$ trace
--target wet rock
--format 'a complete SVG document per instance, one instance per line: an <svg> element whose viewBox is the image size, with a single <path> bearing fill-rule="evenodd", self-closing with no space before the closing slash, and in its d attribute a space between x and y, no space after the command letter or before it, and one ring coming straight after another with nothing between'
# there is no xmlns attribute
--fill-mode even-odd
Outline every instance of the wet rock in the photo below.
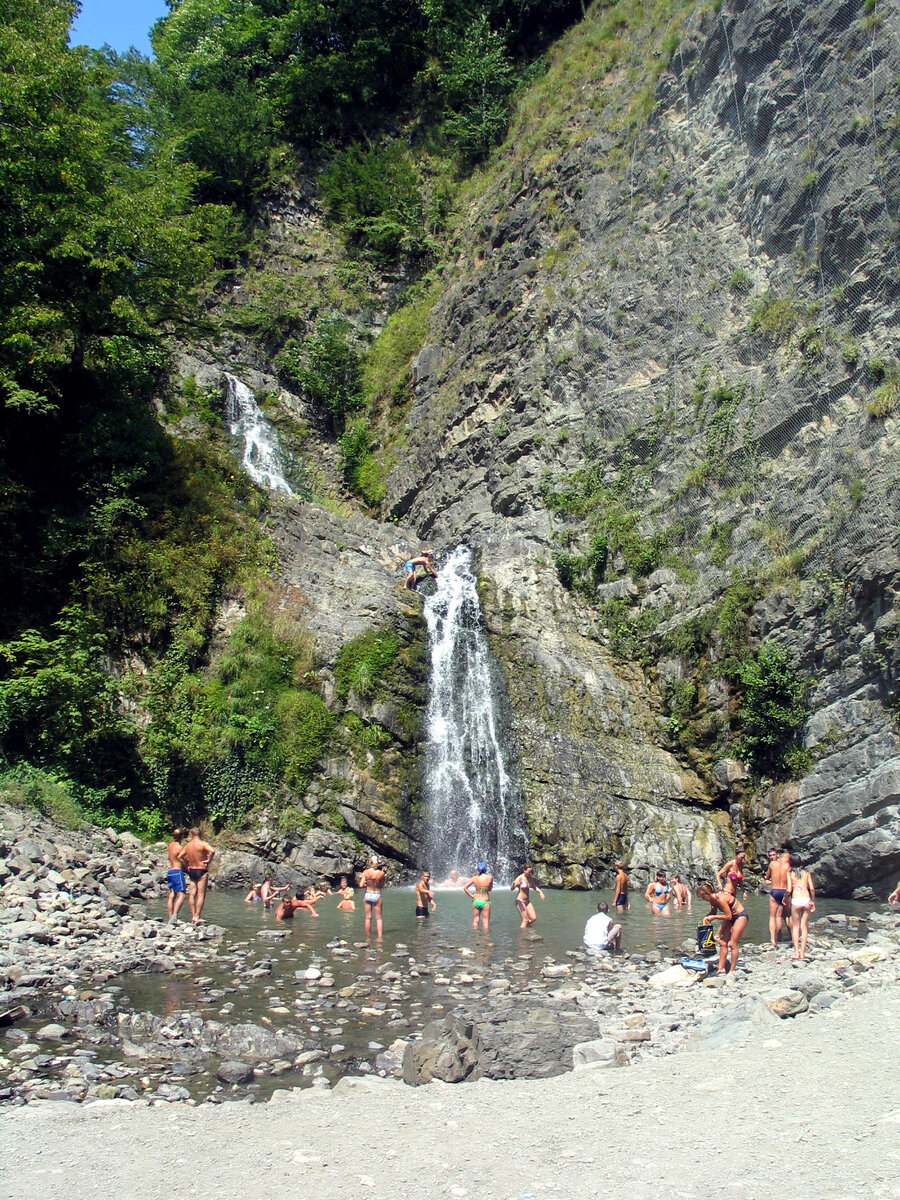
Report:
<svg viewBox="0 0 900 1200"><path fill-rule="evenodd" d="M34 1036L39 1040L51 1041L64 1039L68 1031L66 1027L60 1024L50 1023L43 1026L35 1032Z"/></svg>
<svg viewBox="0 0 900 1200"><path fill-rule="evenodd" d="M239 1061L227 1061L220 1064L216 1077L220 1082L231 1085L241 1085L252 1082L254 1078L254 1070L252 1066Z"/></svg>

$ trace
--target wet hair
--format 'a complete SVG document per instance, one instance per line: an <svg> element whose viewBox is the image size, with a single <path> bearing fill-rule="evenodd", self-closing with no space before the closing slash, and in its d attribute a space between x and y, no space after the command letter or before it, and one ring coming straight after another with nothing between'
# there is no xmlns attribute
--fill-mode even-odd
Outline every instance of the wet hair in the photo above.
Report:
<svg viewBox="0 0 900 1200"><path fill-rule="evenodd" d="M298 888L295 893L295 898L299 900L304 899L303 888Z"/></svg>
<svg viewBox="0 0 900 1200"><path fill-rule="evenodd" d="M608 904L604 901L600 901L597 906L597 913L608 913Z"/></svg>

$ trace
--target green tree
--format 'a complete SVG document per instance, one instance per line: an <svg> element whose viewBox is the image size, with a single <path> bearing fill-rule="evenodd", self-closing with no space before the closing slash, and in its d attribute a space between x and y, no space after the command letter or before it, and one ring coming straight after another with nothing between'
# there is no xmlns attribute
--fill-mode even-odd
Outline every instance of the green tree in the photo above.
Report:
<svg viewBox="0 0 900 1200"><path fill-rule="evenodd" d="M504 38L492 29L486 15L482 13L467 26L458 45L450 50L445 68L440 76L441 87L451 111L446 121L448 135L464 162L477 162L501 139L507 128L509 112L509 100L515 86L515 71Z"/></svg>
<svg viewBox="0 0 900 1200"><path fill-rule="evenodd" d="M348 416L362 407L363 401L360 357L350 342L350 326L345 317L334 314L320 317L314 329L300 344L289 342L276 359L277 365L290 382L301 387L308 401L325 419L333 432L340 433Z"/></svg>
<svg viewBox="0 0 900 1200"><path fill-rule="evenodd" d="M766 642L759 648L755 656L745 658L737 667L737 675L744 689L738 716L741 730L736 749L758 771L779 774L792 771L799 762L799 734L809 714L809 680L800 674L792 657L786 649Z"/></svg>

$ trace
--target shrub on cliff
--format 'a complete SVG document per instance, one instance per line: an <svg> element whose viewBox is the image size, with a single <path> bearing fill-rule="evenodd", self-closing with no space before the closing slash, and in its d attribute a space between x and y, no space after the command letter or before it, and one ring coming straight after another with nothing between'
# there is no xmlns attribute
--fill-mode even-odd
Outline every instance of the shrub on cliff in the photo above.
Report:
<svg viewBox="0 0 900 1200"><path fill-rule="evenodd" d="M785 648L765 642L753 657L747 656L737 665L736 674L744 689L738 714L741 730L736 746L737 752L748 761L755 771L780 776L800 773L809 764L800 744L800 732L809 714L808 692L811 682L800 674L791 655Z"/></svg>

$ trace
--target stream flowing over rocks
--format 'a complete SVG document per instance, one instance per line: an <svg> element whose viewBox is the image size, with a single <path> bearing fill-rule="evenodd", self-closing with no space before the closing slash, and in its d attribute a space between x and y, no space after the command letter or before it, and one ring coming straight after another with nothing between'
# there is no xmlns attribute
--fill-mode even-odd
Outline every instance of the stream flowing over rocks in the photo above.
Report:
<svg viewBox="0 0 900 1200"><path fill-rule="evenodd" d="M400 941L389 954L337 937L313 954L288 947L286 927L259 926L251 939L229 942L222 927L170 924L147 915L147 903L162 912L164 860L160 849L111 831L63 831L35 814L2 808L0 881L0 1102L18 1104L47 1100L91 1102L111 1098L154 1104L268 1097L284 1086L331 1087L358 1076L394 1077L414 1086L491 1079L540 1079L569 1071L624 1067L638 1060L736 1044L776 1028L780 1020L810 1017L900 979L900 912L871 912L866 919L834 913L812 923L808 963L790 965L788 949L744 945L737 974L727 979L688 969L659 950L612 955L573 949L556 958L543 952L541 937L530 934L517 955L487 961L460 929L455 949L416 955ZM138 998L152 998L152 976L164 975L185 980L184 1001L159 1013ZM268 997L265 1015L250 1021L235 1012L240 995ZM290 976L278 971L280 954L297 967Z"/></svg>

